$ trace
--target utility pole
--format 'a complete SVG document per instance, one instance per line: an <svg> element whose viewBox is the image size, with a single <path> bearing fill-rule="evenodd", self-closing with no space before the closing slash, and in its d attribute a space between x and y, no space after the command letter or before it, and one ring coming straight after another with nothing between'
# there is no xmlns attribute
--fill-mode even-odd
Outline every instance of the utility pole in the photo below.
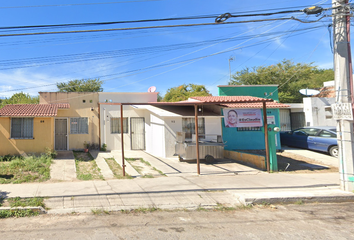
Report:
<svg viewBox="0 0 354 240"><path fill-rule="evenodd" d="M232 57L231 55L229 58L229 79L231 83L231 66L230 61L233 61L234 59L233 55Z"/></svg>
<svg viewBox="0 0 354 240"><path fill-rule="evenodd" d="M341 190L353 192L354 188L354 158L353 145L354 141L353 122L351 118L346 116L353 114L353 79L351 55L350 44L350 7L347 0L332 0L333 9L333 19L334 63L336 102L332 107L334 116L337 120L337 133L339 152L339 169L341 186Z"/></svg>

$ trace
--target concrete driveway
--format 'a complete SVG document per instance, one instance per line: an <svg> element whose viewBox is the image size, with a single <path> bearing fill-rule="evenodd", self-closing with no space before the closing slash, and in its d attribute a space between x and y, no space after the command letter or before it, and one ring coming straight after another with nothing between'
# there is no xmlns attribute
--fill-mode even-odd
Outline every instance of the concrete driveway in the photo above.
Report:
<svg viewBox="0 0 354 240"><path fill-rule="evenodd" d="M197 175L197 164L194 162L179 162L178 157L172 158L162 158L151 155L143 151L137 150L135 151L124 151L125 155L125 158L143 158L144 160L149 162L152 166L161 171L168 176L176 176L181 175L186 176L193 175ZM201 175L228 175L251 174L259 174L263 173L263 171L247 166L237 163L229 159L219 159L213 164L208 164L201 162L200 169ZM120 158L120 151L112 151L112 153L116 159Z"/></svg>
<svg viewBox="0 0 354 240"><path fill-rule="evenodd" d="M326 153L323 153L305 149L288 147L286 146L282 146L282 151L283 149L286 153L287 152L295 154L312 159L317 162L320 163L330 166L337 167L338 169L339 165L339 159L331 156Z"/></svg>

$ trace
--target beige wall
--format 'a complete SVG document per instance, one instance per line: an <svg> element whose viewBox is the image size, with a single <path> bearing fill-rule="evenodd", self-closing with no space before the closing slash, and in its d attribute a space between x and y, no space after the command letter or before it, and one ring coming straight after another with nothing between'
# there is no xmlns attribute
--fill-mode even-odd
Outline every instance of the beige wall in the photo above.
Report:
<svg viewBox="0 0 354 240"><path fill-rule="evenodd" d="M53 118L34 118L33 123L33 139L11 139L11 118L7 117L1 117L0 120L0 157L8 154L13 155L21 155L25 153L29 154L32 153L44 153L46 147L53 149L54 147L54 123Z"/></svg>
<svg viewBox="0 0 354 240"><path fill-rule="evenodd" d="M99 126L98 103L98 93L86 92L71 92L67 93L61 92L40 92L40 104L53 103L70 103L70 109L59 109L58 112L57 118L67 118L69 127L68 128L68 140L69 150L80 149L84 149L84 142L95 144L99 145ZM70 134L70 117L88 117L88 134Z"/></svg>

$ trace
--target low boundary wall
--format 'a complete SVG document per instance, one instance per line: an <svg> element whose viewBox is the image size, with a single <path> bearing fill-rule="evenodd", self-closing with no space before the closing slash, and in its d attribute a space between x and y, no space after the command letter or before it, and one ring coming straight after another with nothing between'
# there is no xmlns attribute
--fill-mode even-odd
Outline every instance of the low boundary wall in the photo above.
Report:
<svg viewBox="0 0 354 240"><path fill-rule="evenodd" d="M252 166L262 170L266 170L266 160L264 156L247 153L234 151L226 150L224 150L224 157L238 161L246 165Z"/></svg>

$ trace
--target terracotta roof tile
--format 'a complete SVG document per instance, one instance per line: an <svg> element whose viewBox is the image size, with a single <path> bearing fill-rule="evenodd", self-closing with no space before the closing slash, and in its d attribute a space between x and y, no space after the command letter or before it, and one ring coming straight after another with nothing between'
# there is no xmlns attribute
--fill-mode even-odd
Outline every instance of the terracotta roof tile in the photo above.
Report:
<svg viewBox="0 0 354 240"><path fill-rule="evenodd" d="M225 103L231 103L240 102L238 103L245 102L269 102L274 100L270 99L266 99L257 97L249 96L208 96L204 97L191 97L191 99L199 100L199 101L211 103L211 102L218 103L216 102Z"/></svg>
<svg viewBox="0 0 354 240"><path fill-rule="evenodd" d="M320 89L320 93L316 95L312 96L314 97L325 98L332 98L336 96L335 91L335 90L334 86L326 86L328 87L324 87Z"/></svg>
<svg viewBox="0 0 354 240"><path fill-rule="evenodd" d="M58 105L56 104L14 104L12 105L7 105L0 109L0 116L15 117L52 117L57 116Z"/></svg>
<svg viewBox="0 0 354 240"><path fill-rule="evenodd" d="M238 103L236 104L221 104L221 106L229 108L263 108L263 104L261 103ZM266 107L269 108L288 108L291 106L286 104L281 103L273 102L266 102Z"/></svg>

